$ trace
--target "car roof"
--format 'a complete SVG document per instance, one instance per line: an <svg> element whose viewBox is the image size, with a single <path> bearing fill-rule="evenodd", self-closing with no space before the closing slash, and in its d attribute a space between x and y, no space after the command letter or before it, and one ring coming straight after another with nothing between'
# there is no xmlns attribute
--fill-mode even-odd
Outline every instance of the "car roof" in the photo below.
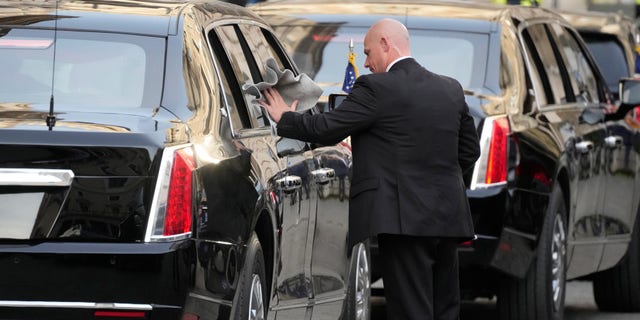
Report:
<svg viewBox="0 0 640 320"><path fill-rule="evenodd" d="M634 20L620 13L606 12L596 12L592 11L586 12L581 12L561 11L560 14L577 29L583 32L601 33L614 35L623 41L629 41L630 44L635 44L638 33L638 30Z"/></svg>
<svg viewBox="0 0 640 320"><path fill-rule="evenodd" d="M201 18L206 20L230 17L239 18L258 19L263 22L256 14L245 8L225 2L200 0L174 1L148 0L142 1L120 0L99 1L75 0L61 0L59 1L3 1L0 5L0 26L7 27L21 27L54 28L72 30L91 30L98 31L163 36L176 33L180 16L190 12L199 12ZM55 22L56 11L58 18Z"/></svg>
<svg viewBox="0 0 640 320"><path fill-rule="evenodd" d="M448 20L458 20L455 25L459 26L459 19L481 21L488 23L494 23L507 19L524 20L536 18L552 18L564 21L562 17L554 12L543 8L531 9L531 7L504 5L496 5L489 3L478 3L466 1L423 0L277 0L271 0L264 2L259 2L249 7L262 16L284 16L307 17L315 21L330 22L342 22L351 26L371 26L372 22L384 17L405 17L403 22L408 28L419 27L421 18L430 19L439 19L444 23ZM348 16L349 20L342 18Z"/></svg>

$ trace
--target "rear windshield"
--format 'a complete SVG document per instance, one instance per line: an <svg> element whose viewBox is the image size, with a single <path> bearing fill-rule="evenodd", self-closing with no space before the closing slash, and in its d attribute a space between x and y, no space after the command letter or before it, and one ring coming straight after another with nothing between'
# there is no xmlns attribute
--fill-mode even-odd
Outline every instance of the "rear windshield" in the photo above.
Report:
<svg viewBox="0 0 640 320"><path fill-rule="evenodd" d="M16 29L0 29L0 60L3 66L0 75L0 103L22 103L34 106L47 106L53 93L56 110L72 109L157 107L160 103L164 50L164 42L162 38L104 33L58 31L56 35L50 30Z"/></svg>
<svg viewBox="0 0 640 320"><path fill-rule="evenodd" d="M371 73L364 66L365 59L363 43L367 28L351 27L317 24L293 26L289 25L274 26L276 31L291 54L301 72L306 73L317 82L337 84L343 82L350 43L353 39L355 56L359 75ZM420 63L432 72L452 77L459 81L464 88L482 88L486 70L489 37L487 34L440 30L420 30L410 29L412 55Z"/></svg>

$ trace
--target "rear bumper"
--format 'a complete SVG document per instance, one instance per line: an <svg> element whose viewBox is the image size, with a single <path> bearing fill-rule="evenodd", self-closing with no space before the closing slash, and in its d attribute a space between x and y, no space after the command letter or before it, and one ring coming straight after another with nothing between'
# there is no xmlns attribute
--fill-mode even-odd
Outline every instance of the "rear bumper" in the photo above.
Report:
<svg viewBox="0 0 640 320"><path fill-rule="evenodd" d="M142 315L146 319L177 319L182 312L187 293L193 282L193 273L195 261L195 252L192 240L168 243L47 243L19 245L13 244L0 244L0 289L0 314L12 319L102 319L97 312L133 314Z"/></svg>

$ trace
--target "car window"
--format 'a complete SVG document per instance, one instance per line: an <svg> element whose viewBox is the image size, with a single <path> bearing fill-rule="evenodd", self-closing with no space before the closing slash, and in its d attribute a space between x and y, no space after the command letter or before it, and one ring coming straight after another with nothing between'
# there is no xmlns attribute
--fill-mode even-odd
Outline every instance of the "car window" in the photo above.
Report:
<svg viewBox="0 0 640 320"><path fill-rule="evenodd" d="M222 64L216 55L214 57L214 61L218 69L219 79L222 94L220 96L221 104L225 109L231 125L231 129L235 132L238 130L243 129L250 128L251 124L247 111L243 104L243 99L238 89L240 87L236 84L231 84L226 74L228 73L221 66Z"/></svg>
<svg viewBox="0 0 640 320"><path fill-rule="evenodd" d="M268 59L272 58L277 62L279 69L291 69L288 63L284 63L281 56L276 53L276 51L265 37L266 32L258 26L252 25L239 25L239 27L246 39L251 52L262 75L266 74L265 66Z"/></svg>
<svg viewBox="0 0 640 320"><path fill-rule="evenodd" d="M221 42L215 31L211 30L208 35L209 43L213 52L214 60L220 83L222 93L220 98L230 120L233 132L243 129L247 129L251 128L251 121L245 103L245 97L240 89L241 85L238 79L235 75L235 70L232 65L231 61L227 55L227 51L223 47Z"/></svg>
<svg viewBox="0 0 640 320"><path fill-rule="evenodd" d="M159 106L162 88L163 70L152 66L163 65L165 47L163 38L130 35L84 32L58 31L54 45L53 34L47 30L10 29L0 43L0 59L3 65L0 75L0 101L27 103L34 105L48 105L53 92L56 110L99 108L134 108L145 107L154 108ZM52 62L55 61L55 76ZM53 90L51 88L54 75ZM52 58L55 51L55 59Z"/></svg>
<svg viewBox="0 0 640 320"><path fill-rule="evenodd" d="M365 57L363 53L363 43L367 28L363 27L351 27L332 24L316 24L314 25L285 25L273 26L286 49L290 53L301 72L306 74L319 83L340 87L343 80L349 51L349 45L352 40L354 45L353 50L356 54L356 64L360 75L370 73L364 66ZM449 76L459 81L464 88L482 88L485 77L488 47L488 35L481 33L463 32L444 30L428 30L410 29L412 56L428 69L439 74Z"/></svg>
<svg viewBox="0 0 640 320"><path fill-rule="evenodd" d="M526 28L521 32L525 43L529 64L534 69L528 71L532 74L536 74L540 81L540 85L543 92L537 92L537 95L544 95L544 99L537 99L541 106L545 106L543 103L546 99L546 103L550 105L555 104L559 104L567 102L567 98L561 73L560 67L557 62L555 55L546 31L543 24L536 24Z"/></svg>
<svg viewBox="0 0 640 320"><path fill-rule="evenodd" d="M244 83L257 83L262 81L262 77L259 69L254 60L247 59L247 53L250 57L250 51L245 39L241 35L237 25L226 25L215 28L216 37L209 36L215 41L219 41L218 51L224 51L219 53L227 58L232 69L227 71L226 76L228 79L233 77L241 87ZM267 118L259 106L253 103L255 99L254 95L241 93L242 95L251 124L252 128L264 127L269 125Z"/></svg>
<svg viewBox="0 0 640 320"><path fill-rule="evenodd" d="M557 43L564 61L564 65L566 66L575 97L575 101L581 102L596 103L600 101L597 81L594 73L585 53L577 41L573 32L558 24L551 24L550 29L557 39Z"/></svg>
<svg viewBox="0 0 640 320"><path fill-rule="evenodd" d="M629 69L622 45L613 35L609 35L585 32L581 34L586 43L588 48L599 67L599 69L606 81L608 89L612 92L617 93L619 79L623 77L630 77Z"/></svg>

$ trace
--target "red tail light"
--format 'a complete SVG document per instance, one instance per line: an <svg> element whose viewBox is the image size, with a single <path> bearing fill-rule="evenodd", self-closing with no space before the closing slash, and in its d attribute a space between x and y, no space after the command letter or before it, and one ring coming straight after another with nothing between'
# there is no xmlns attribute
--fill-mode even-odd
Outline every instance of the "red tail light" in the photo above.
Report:
<svg viewBox="0 0 640 320"><path fill-rule="evenodd" d="M493 125L488 156L485 184L489 184L506 182L507 176L507 145L509 133L509 124L507 118L498 118L493 121Z"/></svg>
<svg viewBox="0 0 640 320"><path fill-rule="evenodd" d="M192 214L192 175L195 165L193 155L185 149L175 151L173 165L171 171L166 212L164 223L163 235L167 236L191 232Z"/></svg>

